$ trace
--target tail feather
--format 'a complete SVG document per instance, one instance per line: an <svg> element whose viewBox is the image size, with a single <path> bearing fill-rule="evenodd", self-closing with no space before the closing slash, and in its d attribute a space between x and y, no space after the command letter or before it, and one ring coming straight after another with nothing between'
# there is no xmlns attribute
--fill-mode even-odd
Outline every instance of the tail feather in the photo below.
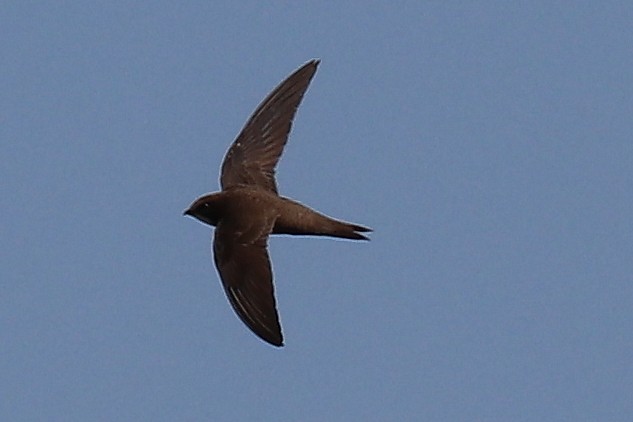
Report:
<svg viewBox="0 0 633 422"><path fill-rule="evenodd" d="M336 221L335 227L330 232L326 234L330 236L336 237L355 240L365 240L369 241L371 239L360 233L365 232L371 232L372 229L362 226L354 224Z"/></svg>
<svg viewBox="0 0 633 422"><path fill-rule="evenodd" d="M326 236L357 240L369 240L369 238L361 233L372 232L371 228L331 218L315 211L299 203L293 201L282 197L284 206L279 208L282 212L275 222L272 232L274 234L305 235Z"/></svg>

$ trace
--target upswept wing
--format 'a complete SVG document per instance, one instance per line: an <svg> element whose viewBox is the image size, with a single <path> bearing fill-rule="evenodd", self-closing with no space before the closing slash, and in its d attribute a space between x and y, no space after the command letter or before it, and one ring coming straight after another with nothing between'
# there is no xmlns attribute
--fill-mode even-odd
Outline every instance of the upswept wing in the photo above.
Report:
<svg viewBox="0 0 633 422"><path fill-rule="evenodd" d="M220 183L223 190L238 185L255 185L277 194L277 188L275 178L275 169L288 138L294 116L308 86L317 69L319 60L312 60L297 70L272 91L257 108L227 152L221 168Z"/></svg>

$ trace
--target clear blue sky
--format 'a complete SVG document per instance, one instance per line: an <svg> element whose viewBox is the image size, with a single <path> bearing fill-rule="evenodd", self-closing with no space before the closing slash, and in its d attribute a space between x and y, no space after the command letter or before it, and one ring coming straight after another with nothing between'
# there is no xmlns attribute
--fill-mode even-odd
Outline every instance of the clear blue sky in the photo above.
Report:
<svg viewBox="0 0 633 422"><path fill-rule="evenodd" d="M633 406L633 6L626 2L342 2L326 6L312 2L52 2L12 1L0 7L0 211L0 421L173 421L232 420L344 421L348 420L509 421L631 421ZM297 115L290 140L278 169L279 191L330 215L374 227L371 243L311 238L274 237L270 245L286 347L278 350L260 341L234 316L219 282L210 253L212 229L180 214L196 196L218 189L218 171L224 153L256 105L286 76L312 57L323 60Z"/></svg>

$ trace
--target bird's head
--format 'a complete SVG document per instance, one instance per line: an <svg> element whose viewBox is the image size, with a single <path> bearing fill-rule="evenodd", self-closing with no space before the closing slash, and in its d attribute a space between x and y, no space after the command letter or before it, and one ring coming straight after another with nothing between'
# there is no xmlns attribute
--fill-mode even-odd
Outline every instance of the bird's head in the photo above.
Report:
<svg viewBox="0 0 633 422"><path fill-rule="evenodd" d="M221 193L210 194L205 195L195 200L183 213L183 215L191 216L206 224L213 226L217 226L222 214L222 202Z"/></svg>

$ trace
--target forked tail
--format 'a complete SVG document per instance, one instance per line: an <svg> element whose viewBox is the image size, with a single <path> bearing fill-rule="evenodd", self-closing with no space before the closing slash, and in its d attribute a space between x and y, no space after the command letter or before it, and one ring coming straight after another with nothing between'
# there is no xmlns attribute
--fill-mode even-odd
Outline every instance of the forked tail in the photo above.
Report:
<svg viewBox="0 0 633 422"><path fill-rule="evenodd" d="M272 233L276 234L307 235L326 236L356 240L368 240L370 239L361 233L371 232L373 229L359 225L337 220L317 212L301 204L283 197L283 208L280 207L281 212L275 223Z"/></svg>
<svg viewBox="0 0 633 422"><path fill-rule="evenodd" d="M359 240L371 240L361 233L371 232L372 229L362 226L350 223L332 220L332 226L330 230L323 235L348 239Z"/></svg>

